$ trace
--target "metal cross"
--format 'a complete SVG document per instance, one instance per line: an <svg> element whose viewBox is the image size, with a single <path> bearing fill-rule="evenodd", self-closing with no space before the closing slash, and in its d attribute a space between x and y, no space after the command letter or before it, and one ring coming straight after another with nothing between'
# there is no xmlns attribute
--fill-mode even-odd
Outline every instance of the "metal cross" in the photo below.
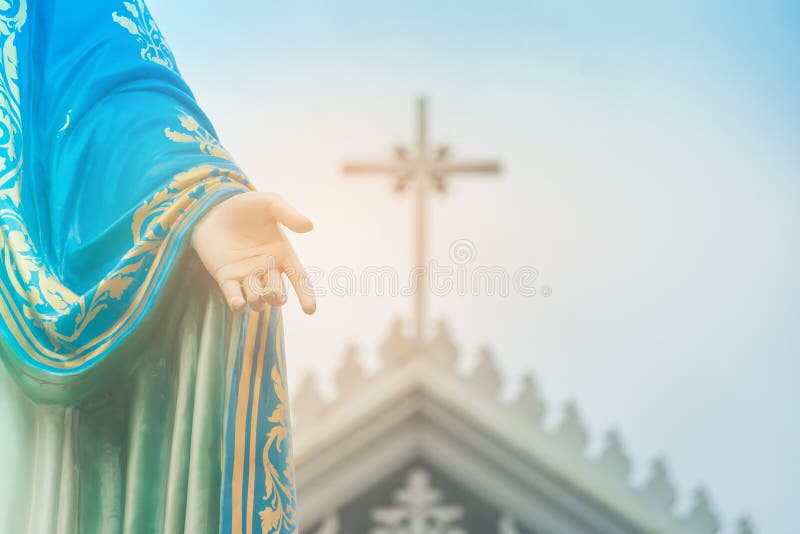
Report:
<svg viewBox="0 0 800 534"><path fill-rule="evenodd" d="M416 276L415 285L415 334L417 342L423 342L426 322L427 282L427 259L428 194L432 190L444 194L447 190L447 179L457 174L475 175L480 174L498 175L502 166L496 161L451 161L447 145L441 145L435 148L429 145L427 107L427 102L423 97L417 100L417 120L416 145L410 149L401 146L395 147L393 160L385 162L347 162L342 165L342 172L346 175L366 175L387 174L395 177L395 191L402 192L413 186L416 198L416 240L415 249L416 263L414 272Z"/></svg>

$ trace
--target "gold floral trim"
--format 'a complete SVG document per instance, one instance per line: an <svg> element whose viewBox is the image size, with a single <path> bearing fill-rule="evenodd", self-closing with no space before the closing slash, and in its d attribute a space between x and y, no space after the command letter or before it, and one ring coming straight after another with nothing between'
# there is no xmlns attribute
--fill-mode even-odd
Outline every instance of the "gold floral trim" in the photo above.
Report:
<svg viewBox="0 0 800 534"><path fill-rule="evenodd" d="M245 178L238 173L207 165L203 165L177 175L171 183L142 204L134 214L132 228L134 235L134 245L122 258L115 269L100 281L95 291L77 297L64 314L42 315L34 307L38 293L35 285L22 284L12 275L20 271L15 263L8 263L8 251L19 253L11 247L2 247L15 292L27 300L30 306L24 306L23 314L44 329L54 348L43 346L25 321L18 321L21 327L15 336L29 356L54 368L71 369L82 365L108 349L125 331L149 297L175 246L177 237L202 203L198 198L226 188L246 191L251 189ZM57 351L60 347L77 339L100 313L122 297L144 266L145 278L138 282L137 291L114 324L68 355ZM14 315L20 312L13 308L14 301L7 287L0 285L0 290L11 307L0 306L3 318L10 325L15 324ZM67 334L63 332L63 323L56 320L73 313L75 317Z"/></svg>
<svg viewBox="0 0 800 534"><path fill-rule="evenodd" d="M217 139L207 130L199 125L194 118L187 115L183 115L178 118L184 131L176 131L170 128L166 128L164 132L167 138L178 143L197 143L202 153L228 160L232 160L231 156L227 150L223 148Z"/></svg>
<svg viewBox="0 0 800 534"><path fill-rule="evenodd" d="M27 0L21 0L17 3L4 1L0 6L0 57L3 75L0 75L0 124L7 135L2 135L0 143L0 201L10 202L14 206L19 206L19 182L17 178L22 164L21 149L16 145L21 143L21 126L20 99L18 81L18 60L15 39L16 33L25 25L27 18Z"/></svg>
<svg viewBox="0 0 800 534"><path fill-rule="evenodd" d="M154 20L142 0L135 0L131 2L121 2L128 13L121 15L116 11L112 13L112 20L124 28L133 35L142 47L141 54L142 59L161 65L171 70L176 70L174 58Z"/></svg>
<svg viewBox="0 0 800 534"><path fill-rule="evenodd" d="M53 330L55 318L79 301L78 296L62 284L43 263L20 214L20 179L23 165L22 150L22 126L18 80L18 61L15 37L27 21L27 1L11 2L3 0L0 4L0 52L3 72L0 76L0 123L7 133L0 144L0 242L3 267L9 275L12 291L27 301L19 314L43 327L46 333ZM41 316L36 307L49 308L55 312L52 317ZM5 296L9 294L6 286L0 289ZM8 322L5 307L3 317Z"/></svg>
<svg viewBox="0 0 800 534"><path fill-rule="evenodd" d="M286 384L286 373L284 355L282 349L282 315L278 321L275 338L276 363L271 370L271 378L277 403L268 419L271 424L266 443L262 452L262 464L265 475L265 493L263 499L267 504L259 513L263 534L286 531L293 532L296 525L296 512L293 505L293 493L295 485L289 414L289 401ZM271 452L277 457L285 457L287 462L280 473L278 467L270 459Z"/></svg>

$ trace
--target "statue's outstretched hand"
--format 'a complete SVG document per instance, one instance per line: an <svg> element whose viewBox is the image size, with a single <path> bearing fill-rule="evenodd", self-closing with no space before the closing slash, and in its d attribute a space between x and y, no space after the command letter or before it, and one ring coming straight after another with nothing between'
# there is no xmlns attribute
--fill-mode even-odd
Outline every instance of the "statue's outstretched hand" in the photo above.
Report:
<svg viewBox="0 0 800 534"><path fill-rule="evenodd" d="M298 296L303 311L309 315L315 312L316 302L311 284L304 269L281 227L300 233L309 232L313 227L312 222L274 193L249 192L233 196L212 208L195 227L192 239L193 245L205 267L219 285L231 309L236 312L243 310L247 302L255 312L262 310L266 302L272 306L282 306L286 301L286 290L281 273L286 274Z"/></svg>

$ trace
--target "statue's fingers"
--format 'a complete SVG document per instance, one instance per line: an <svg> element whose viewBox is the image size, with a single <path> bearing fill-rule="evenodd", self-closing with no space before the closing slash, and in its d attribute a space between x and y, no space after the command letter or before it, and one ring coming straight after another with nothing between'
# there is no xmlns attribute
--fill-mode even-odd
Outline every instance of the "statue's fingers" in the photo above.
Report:
<svg viewBox="0 0 800 534"><path fill-rule="evenodd" d="M313 286L305 270L294 252L292 252L283 264L283 270L289 279L298 297L301 307L306 314L310 315L314 313L316 309L316 300Z"/></svg>
<svg viewBox="0 0 800 534"><path fill-rule="evenodd" d="M286 288L283 281L281 273L277 268L270 268L263 278L264 286L264 291L261 296L264 301L271 306L275 307L279 307L285 304L287 297Z"/></svg>
<svg viewBox="0 0 800 534"><path fill-rule="evenodd" d="M263 310L265 304L262 295L264 292L264 287L262 277L263 273L252 273L246 279L243 285L246 298L251 310L258 312Z"/></svg>
<svg viewBox="0 0 800 534"><path fill-rule="evenodd" d="M244 309L246 302L242 290L241 284L236 280L227 279L229 280L222 280L219 285L226 300L231 310L236 313L240 312Z"/></svg>
<svg viewBox="0 0 800 534"><path fill-rule="evenodd" d="M281 224L294 232L301 233L310 232L313 228L313 224L309 218L302 214L278 195L274 193L262 193L264 201L272 217Z"/></svg>

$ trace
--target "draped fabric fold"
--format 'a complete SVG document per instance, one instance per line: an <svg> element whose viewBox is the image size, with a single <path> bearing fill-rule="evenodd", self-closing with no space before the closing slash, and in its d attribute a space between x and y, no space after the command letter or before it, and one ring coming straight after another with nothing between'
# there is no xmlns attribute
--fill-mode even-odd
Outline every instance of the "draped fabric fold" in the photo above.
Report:
<svg viewBox="0 0 800 534"><path fill-rule="evenodd" d="M216 133L179 74L174 59L143 2L108 0L16 0L0 3L0 35L4 76L0 81L0 114L5 131L0 144L0 223L2 227L4 269L0 270L4 342L20 356L17 367L23 375L48 383L71 384L94 366L100 366L136 327L152 307L185 244L190 227L204 211L224 197L252 188L217 140Z"/></svg>
<svg viewBox="0 0 800 534"><path fill-rule="evenodd" d="M295 532L297 524L280 313L276 309L239 316L230 315L216 287L187 244L194 223L217 202L253 188L220 144L213 128L180 75L175 60L142 0L0 0L0 361L0 426L6 434L0 445L0 532L77 534L130 533Z"/></svg>

